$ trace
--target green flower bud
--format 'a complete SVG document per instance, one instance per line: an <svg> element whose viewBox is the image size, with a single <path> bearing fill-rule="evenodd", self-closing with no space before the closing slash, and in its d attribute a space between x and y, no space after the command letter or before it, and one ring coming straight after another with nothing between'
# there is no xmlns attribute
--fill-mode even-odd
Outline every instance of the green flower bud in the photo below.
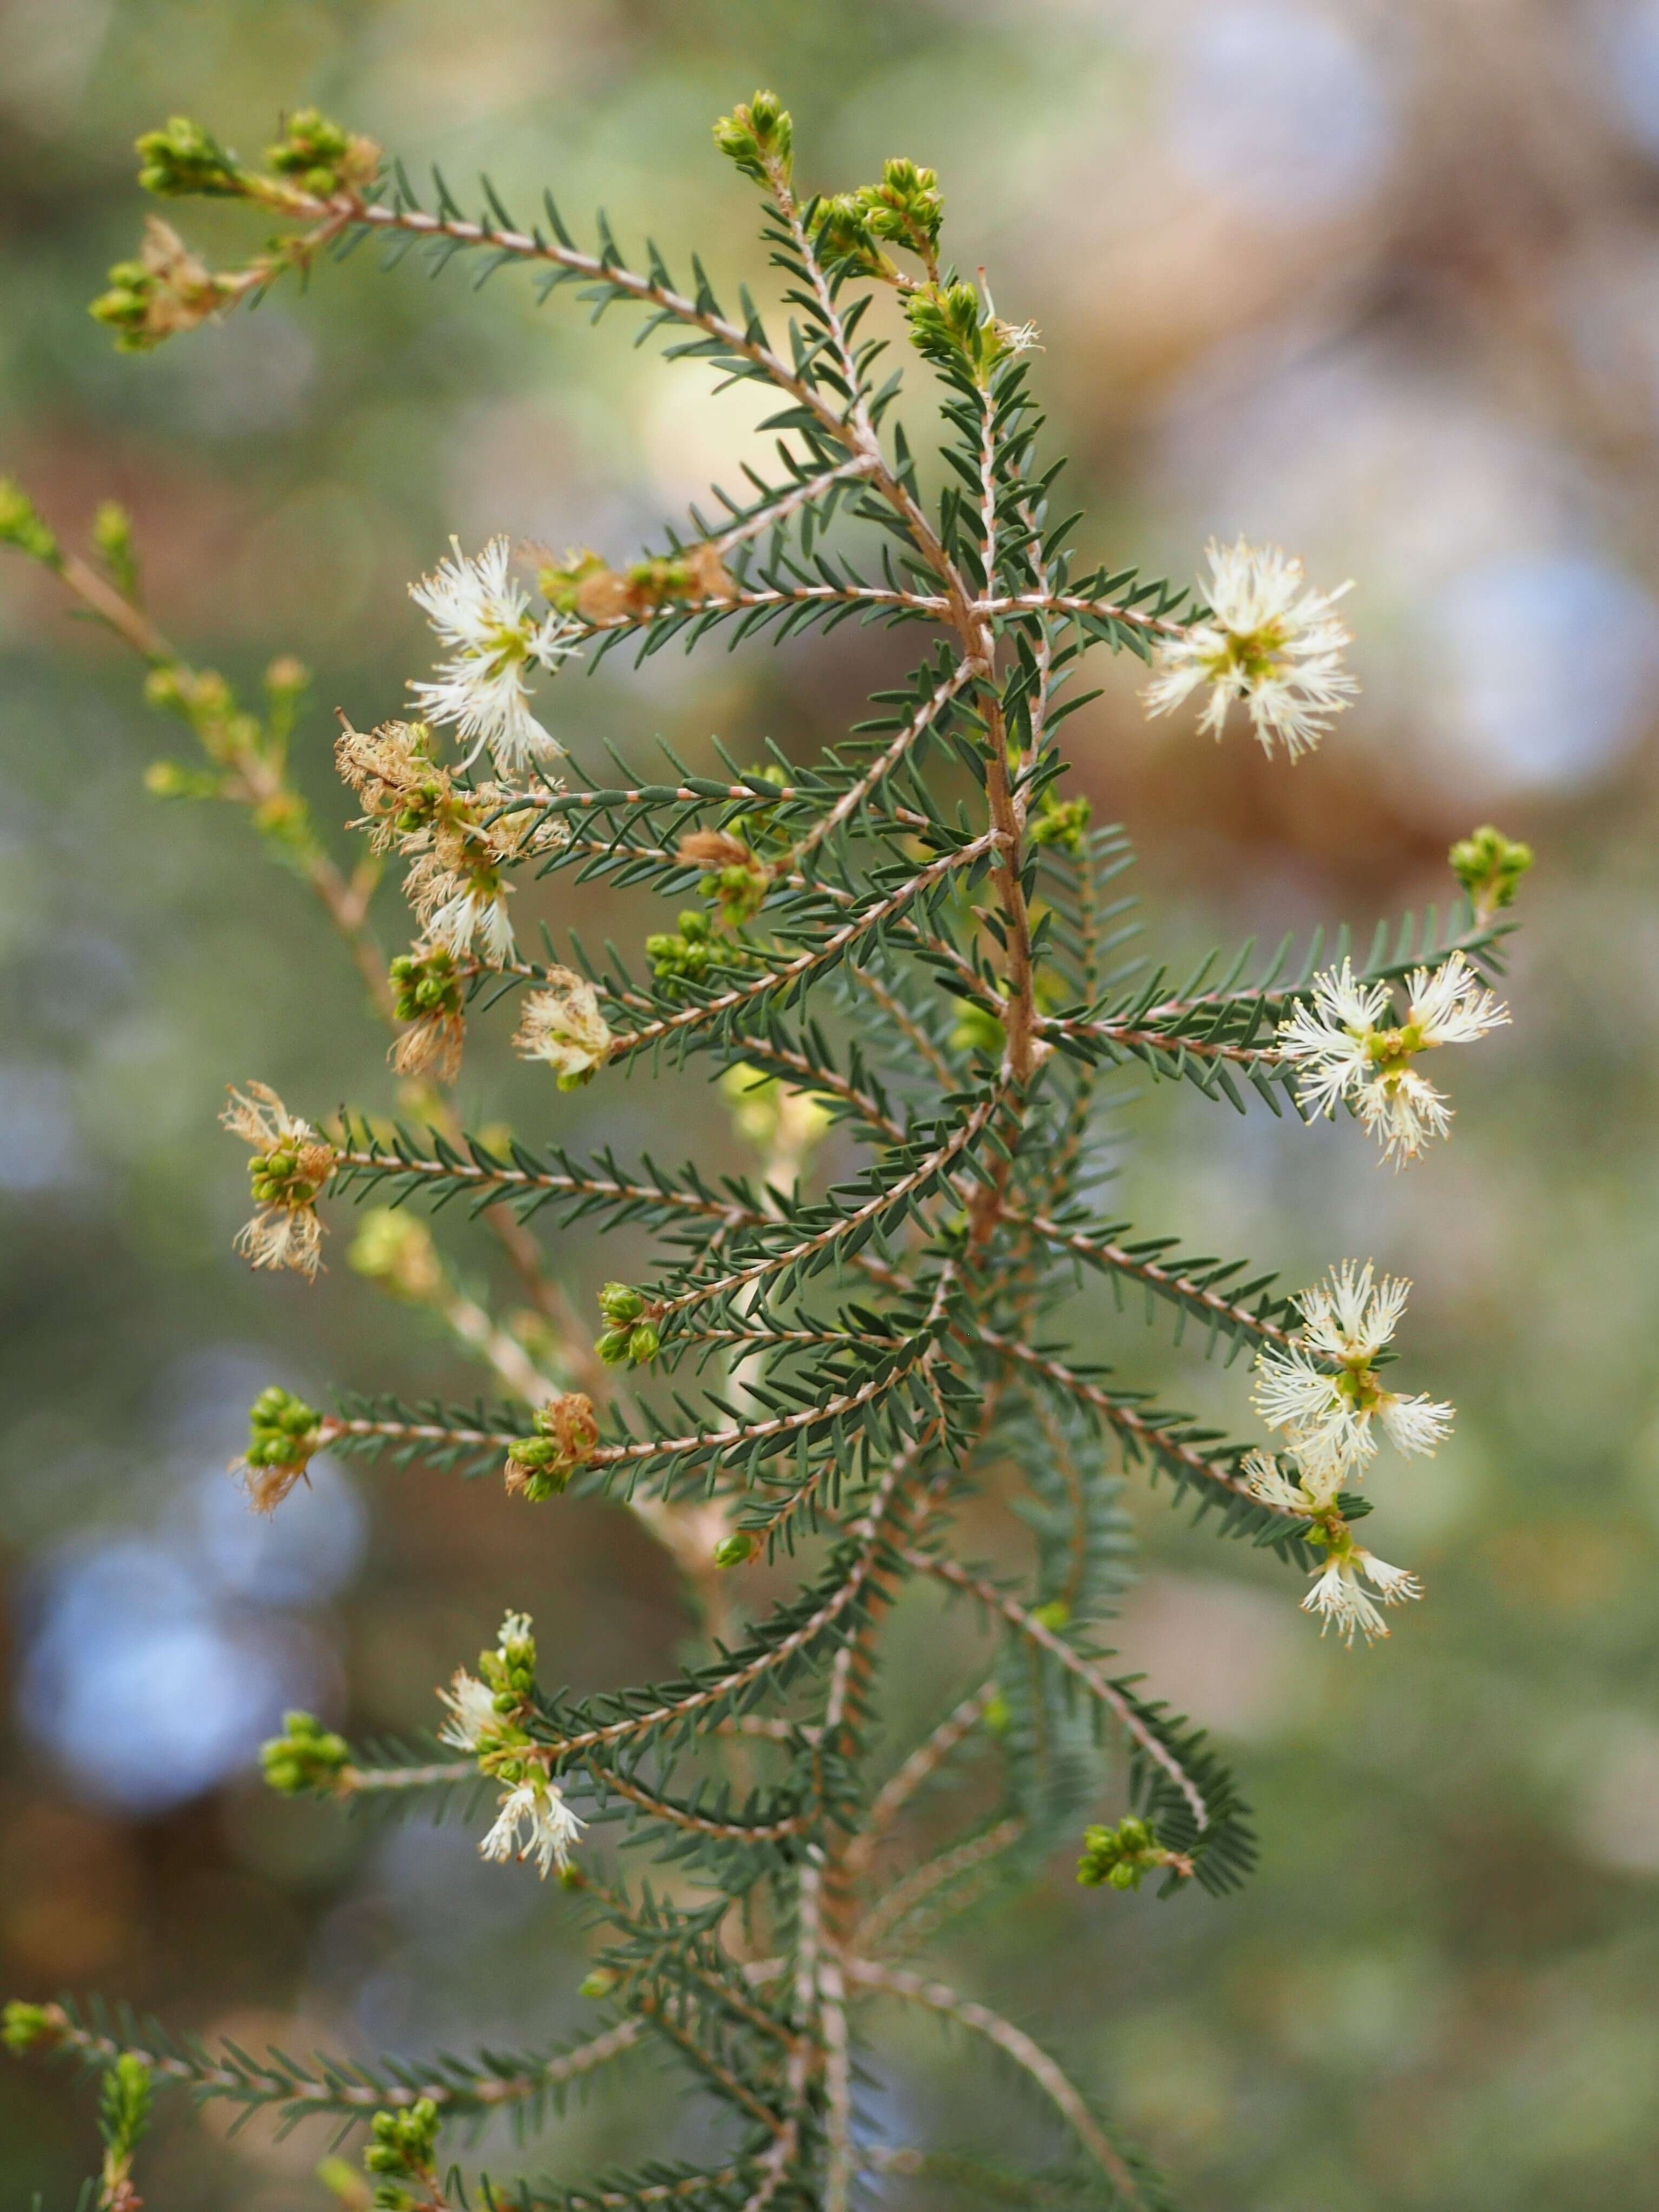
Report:
<svg viewBox="0 0 1659 2212"><path fill-rule="evenodd" d="M629 1331L623 1329L605 1331L595 1341L595 1352L607 1367L623 1364L629 1358Z"/></svg>
<svg viewBox="0 0 1659 2212"><path fill-rule="evenodd" d="M604 1967L597 1967L589 1972L578 1985L578 1994L586 1998L603 1998L615 1988L619 1978L614 1970Z"/></svg>
<svg viewBox="0 0 1659 2212"><path fill-rule="evenodd" d="M630 1362L635 1364L646 1364L654 1358L660 1346L659 1334L654 1323L645 1320L636 1324L630 1332L628 1341L628 1352Z"/></svg>
<svg viewBox="0 0 1659 2212"><path fill-rule="evenodd" d="M646 1303L643 1295L635 1288L621 1282L612 1281L604 1285L599 1294L599 1304L603 1318L614 1328L631 1323L643 1316Z"/></svg>
<svg viewBox="0 0 1659 2212"><path fill-rule="evenodd" d="M712 1553L713 1564L719 1569L729 1569L747 1564L755 1556L756 1544L754 1537L748 1532L738 1531L729 1534L717 1541Z"/></svg>
<svg viewBox="0 0 1659 2212"><path fill-rule="evenodd" d="M713 128L716 145L745 174L763 184L771 184L775 174L787 183L792 170L793 120L773 93L757 90L750 102L738 105L731 114L720 118Z"/></svg>

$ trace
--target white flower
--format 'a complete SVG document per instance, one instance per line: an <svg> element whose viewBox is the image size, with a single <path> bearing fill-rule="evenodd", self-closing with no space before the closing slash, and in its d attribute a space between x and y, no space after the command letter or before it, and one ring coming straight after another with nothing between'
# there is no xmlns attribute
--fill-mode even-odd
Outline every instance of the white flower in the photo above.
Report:
<svg viewBox="0 0 1659 2212"><path fill-rule="evenodd" d="M536 757L563 750L530 713L526 672L531 662L552 672L577 648L571 641L581 626L553 611L538 620L532 617L530 596L511 575L509 541L498 536L475 558L468 558L452 538L453 556L410 590L442 643L453 648L452 657L438 665L435 681L410 686L421 712L437 722L455 725L461 737L473 740L469 763L487 745L503 775L526 769Z"/></svg>
<svg viewBox="0 0 1659 2212"><path fill-rule="evenodd" d="M1253 1401L1264 1424L1283 1434L1298 1462L1305 1487L1328 1504L1347 1474L1362 1474L1376 1451L1374 1419L1402 1453L1431 1455L1450 1429L1455 1410L1448 1404L1385 1389L1371 1364L1395 1334L1410 1287L1404 1279L1376 1278L1372 1264L1349 1261L1332 1270L1327 1281L1297 1296L1304 1324L1288 1349L1266 1346L1259 1356Z"/></svg>
<svg viewBox="0 0 1659 2212"><path fill-rule="evenodd" d="M1300 1481L1292 1481L1283 1471L1275 1455L1255 1449L1246 1455L1240 1471L1243 1485L1249 1494L1266 1504L1295 1513L1314 1515L1328 1502L1310 1492Z"/></svg>
<svg viewBox="0 0 1659 2212"><path fill-rule="evenodd" d="M585 1826L568 1808L556 1784L539 1778L519 1784L503 1796L497 1820L480 1843L480 1855L491 1861L522 1860L534 1854L543 1879L556 1864L562 1873L570 1866L572 1849Z"/></svg>
<svg viewBox="0 0 1659 2212"><path fill-rule="evenodd" d="M1301 563L1274 547L1252 548L1242 537L1232 547L1207 546L1212 576L1206 591L1211 613L1158 645L1154 678L1142 694L1149 714L1163 715L1207 684L1211 696L1200 725L1220 738L1231 703L1245 704L1259 740L1270 753L1276 738L1291 758L1315 747L1359 687L1341 663L1351 635L1333 609L1351 584L1327 594L1306 585Z"/></svg>
<svg viewBox="0 0 1659 2212"><path fill-rule="evenodd" d="M1278 1044L1283 1057L1298 1067L1297 1095L1304 1108L1329 1116L1345 1097L1397 1165L1419 1156L1431 1139L1446 1133L1451 1114L1441 1093L1413 1065L1418 1053L1445 1045L1472 1042L1510 1018L1461 951L1455 951L1437 968L1419 967L1408 976L1406 1019L1396 1024L1391 990L1386 983L1360 984L1349 961L1314 978L1310 993L1278 1026Z"/></svg>
<svg viewBox="0 0 1659 2212"><path fill-rule="evenodd" d="M1362 1588L1359 1577L1362 1573L1378 1589L1384 1604L1395 1604L1422 1597L1421 1587L1415 1577L1405 1571L1394 1567L1364 1550L1353 1546L1346 1554L1334 1553L1302 1601L1302 1608L1322 1617L1322 1633L1333 1626L1350 1646L1357 1631L1369 1641L1389 1635L1389 1629L1370 1595Z"/></svg>
<svg viewBox="0 0 1659 2212"><path fill-rule="evenodd" d="M507 1660L511 1645L529 1644L532 1639L532 1618L526 1613L510 1611L504 1616L498 1637L497 1656L504 1662Z"/></svg>
<svg viewBox="0 0 1659 2212"><path fill-rule="evenodd" d="M545 1061L554 1069L561 1089L571 1089L586 1081L610 1054L614 1041L592 984L573 971L558 966L548 970L546 986L526 997L512 1048L520 1056Z"/></svg>
<svg viewBox="0 0 1659 2212"><path fill-rule="evenodd" d="M465 872L448 866L435 854L425 853L416 857L405 877L404 892L420 923L426 948L441 947L458 962L466 958L477 941L484 963L499 968L511 957L516 947L506 903L509 889L489 859L464 863Z"/></svg>
<svg viewBox="0 0 1659 2212"><path fill-rule="evenodd" d="M1360 1264L1350 1260L1332 1269L1328 1281L1302 1292L1295 1300L1304 1320L1297 1336L1304 1345L1334 1360L1369 1362L1392 1340L1412 1286L1407 1279L1376 1278L1370 1261Z"/></svg>
<svg viewBox="0 0 1659 2212"><path fill-rule="evenodd" d="M487 1685L464 1668L457 1668L449 1689L438 1691L439 1698L451 1714L438 1730L440 1742L468 1752L477 1751L487 1732L500 1728L501 1717L495 1710L493 1692Z"/></svg>
<svg viewBox="0 0 1659 2212"><path fill-rule="evenodd" d="M1304 1483L1322 1503L1329 1504L1347 1473L1361 1474L1377 1449L1367 1413L1359 1413L1351 1392L1345 1390L1347 1376L1330 1374L1295 1348L1285 1353L1270 1348L1261 1353L1252 1398L1256 1411L1266 1425L1282 1433L1297 1461Z"/></svg>

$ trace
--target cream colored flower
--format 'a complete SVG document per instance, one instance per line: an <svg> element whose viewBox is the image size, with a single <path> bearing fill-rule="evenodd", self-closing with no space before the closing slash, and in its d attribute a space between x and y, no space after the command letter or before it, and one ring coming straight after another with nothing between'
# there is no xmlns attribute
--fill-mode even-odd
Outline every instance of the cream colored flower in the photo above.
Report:
<svg viewBox="0 0 1659 2212"><path fill-rule="evenodd" d="M497 536L475 558L463 555L458 540L452 539L453 555L410 590L452 656L438 666L434 681L414 684L410 690L422 713L438 723L454 725L462 738L473 740L468 763L488 746L502 774L511 775L562 750L530 712L527 673L532 665L553 672L574 652L580 625L556 612L533 618L529 595L511 574L509 542Z"/></svg>
<svg viewBox="0 0 1659 2212"><path fill-rule="evenodd" d="M533 1855L543 1880L556 1864L562 1873L569 1868L572 1850L585 1825L569 1810L556 1784L538 1777L517 1785L501 1797L498 1819L479 1844L480 1855L491 1861L523 1860Z"/></svg>
<svg viewBox="0 0 1659 2212"><path fill-rule="evenodd" d="M1219 739L1231 704L1244 704L1262 747L1271 752L1276 740L1291 759L1315 747L1359 687L1341 663L1351 635L1333 610L1349 583L1328 594L1307 586L1300 562L1275 548L1255 548L1242 538L1229 548L1212 541L1206 550L1212 574L1206 592L1211 613L1158 644L1152 678L1142 694L1149 714L1162 715L1207 684L1210 696L1200 725Z"/></svg>
<svg viewBox="0 0 1659 2212"><path fill-rule="evenodd" d="M573 1089L587 1081L610 1054L615 1041L592 985L574 971L558 966L549 970L544 986L526 999L512 1048L520 1057L544 1061L554 1069L561 1090Z"/></svg>
<svg viewBox="0 0 1659 2212"><path fill-rule="evenodd" d="M1304 1322L1290 1347L1266 1346L1259 1356L1252 1402L1266 1425L1284 1435L1309 1494L1328 1504L1348 1475L1360 1476L1376 1452L1376 1422L1402 1453L1430 1455L1449 1431L1455 1413L1450 1405L1384 1389L1371 1363L1393 1336L1410 1286L1404 1280L1376 1277L1371 1263L1347 1262L1297 1299Z"/></svg>
<svg viewBox="0 0 1659 2212"><path fill-rule="evenodd" d="M1314 978L1310 994L1278 1027L1279 1048L1284 1058L1297 1067L1297 1097L1312 1113L1330 1115L1345 1097L1397 1166L1419 1156L1431 1139L1446 1133L1452 1114L1443 1096L1413 1064L1419 1053L1445 1045L1471 1042L1510 1020L1509 1013L1459 951L1435 968L1419 967L1407 979L1407 1008L1404 1022L1395 1023L1392 990L1384 981L1362 985L1354 978L1349 961Z"/></svg>

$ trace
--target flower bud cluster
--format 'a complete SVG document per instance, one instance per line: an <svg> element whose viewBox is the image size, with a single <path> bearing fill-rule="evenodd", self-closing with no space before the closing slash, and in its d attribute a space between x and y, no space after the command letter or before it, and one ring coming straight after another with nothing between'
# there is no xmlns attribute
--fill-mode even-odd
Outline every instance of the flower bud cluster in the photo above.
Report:
<svg viewBox="0 0 1659 2212"><path fill-rule="evenodd" d="M246 190L248 179L237 165L235 156L199 125L185 117L173 116L163 129L143 133L135 143L141 163L137 180L142 188L161 196L241 196Z"/></svg>
<svg viewBox="0 0 1659 2212"><path fill-rule="evenodd" d="M534 1418L536 1434L515 1440L506 1461L505 1485L507 1491L536 1504L563 1492L572 1474L589 1460L599 1443L599 1425L591 1400L580 1392L562 1392L537 1410Z"/></svg>
<svg viewBox="0 0 1659 2212"><path fill-rule="evenodd" d="M319 1265L322 1229L314 1202L332 1173L337 1155L333 1147L305 1121L289 1115L277 1094L265 1085L251 1081L246 1092L231 1090L231 1103L221 1115L222 1124L257 1148L249 1162L251 1194L260 1210L239 1234L234 1243L256 1268L291 1268L313 1279Z"/></svg>
<svg viewBox="0 0 1659 2212"><path fill-rule="evenodd" d="M1533 866L1534 854L1530 845L1510 839L1491 824L1482 825L1451 847L1449 856L1449 865L1474 905L1478 915L1485 919L1511 904L1522 878Z"/></svg>
<svg viewBox="0 0 1659 2212"><path fill-rule="evenodd" d="M283 1732L261 1745L260 1758L265 1783L283 1796L336 1795L350 1762L349 1748L343 1737L325 1729L314 1716L295 1710L284 1714Z"/></svg>
<svg viewBox="0 0 1659 2212"><path fill-rule="evenodd" d="M0 2045L18 2056L55 2049L69 2028L69 2020L58 2004L40 2005L20 2000L8 2001L0 2014Z"/></svg>
<svg viewBox="0 0 1659 2212"><path fill-rule="evenodd" d="M1062 800L1051 790L1045 790L1037 811L1027 824L1027 842L1036 846L1054 846L1074 856L1082 850L1085 835L1093 811L1089 799L1081 794Z"/></svg>
<svg viewBox="0 0 1659 2212"><path fill-rule="evenodd" d="M719 920L726 927L735 929L752 918L763 904L772 883L772 869L744 840L725 830L701 830L686 833L681 839L675 856L681 865L707 870L698 884L701 894L716 902Z"/></svg>
<svg viewBox="0 0 1659 2212"><path fill-rule="evenodd" d="M453 1080L459 1068L465 1042L465 994L453 953L445 945L435 945L395 957L390 963L389 976L396 1018L410 1025L394 1042L388 1056L397 1073L411 1077L431 1073L446 1082Z"/></svg>
<svg viewBox="0 0 1659 2212"><path fill-rule="evenodd" d="M981 387L988 385L993 370L1002 362L1034 347L1037 336L1030 325L1012 325L1001 319L973 284L965 282L931 283L905 295L904 306L914 343L925 358L944 368L964 368Z"/></svg>
<svg viewBox="0 0 1659 2212"><path fill-rule="evenodd" d="M671 988L681 982L698 984L720 971L752 966L757 957L740 941L717 933L714 921L700 909L688 908L678 911L675 932L653 933L647 936L644 947L655 976Z"/></svg>
<svg viewBox="0 0 1659 2212"><path fill-rule="evenodd" d="M612 1281L604 1286L599 1297L600 1311L607 1325L594 1347L606 1365L645 1364L655 1358L661 1343L655 1320L641 1292L628 1285Z"/></svg>
<svg viewBox="0 0 1659 2212"><path fill-rule="evenodd" d="M374 182L381 164L381 149L374 141L362 135L349 133L314 107L307 107L287 118L283 139L267 149L269 168L313 198L325 198L349 191L360 191Z"/></svg>
<svg viewBox="0 0 1659 2212"><path fill-rule="evenodd" d="M793 126L791 116L771 91L757 91L748 103L740 103L731 114L720 118L713 128L715 144L744 174L763 184L771 184L776 179L787 184L792 173Z"/></svg>
<svg viewBox="0 0 1659 2212"><path fill-rule="evenodd" d="M443 1270L435 1243L426 1224L402 1208L376 1206L363 1215L348 1254L349 1263L356 1273L380 1283L393 1294L416 1303L430 1304L443 1289Z"/></svg>
<svg viewBox="0 0 1659 2212"><path fill-rule="evenodd" d="M386 2212L410 2212L422 2201L400 2185L412 2181L429 2185L436 2181L436 2154L440 2121L437 2106L430 2098L422 2098L406 2108L376 2112L370 2124L370 2141L362 2155L366 2172L376 2179L373 2203Z"/></svg>
<svg viewBox="0 0 1659 2212"><path fill-rule="evenodd" d="M0 476L0 544L8 545L52 568L59 565L62 557L57 538L16 481L9 476Z"/></svg>
<svg viewBox="0 0 1659 2212"><path fill-rule="evenodd" d="M231 1471L240 1474L256 1511L269 1512L278 1505L301 1477L323 1441L321 1418L314 1409L281 1386L272 1385L259 1395L249 1409L250 1439L243 1458Z"/></svg>
<svg viewBox="0 0 1659 2212"><path fill-rule="evenodd" d="M944 204L934 171L901 156L885 162L881 182L836 195L824 204L820 237L830 254L850 258L866 272L892 282L897 272L883 250L883 241L909 248L925 262L931 276L936 273L937 248L943 221Z"/></svg>
<svg viewBox="0 0 1659 2212"><path fill-rule="evenodd" d="M1078 1863L1077 1881L1089 1887L1108 1885L1119 1889L1138 1889L1147 1873L1166 1868L1178 1874L1191 1874L1191 1863L1183 1855L1172 1852L1161 1844L1151 1823L1129 1814L1114 1826L1093 1824L1085 1831L1084 1852Z"/></svg>
<svg viewBox="0 0 1659 2212"><path fill-rule="evenodd" d="M226 276L209 270L170 226L154 215L146 219L144 237L138 258L115 264L109 271L109 289L90 303L89 313L114 330L117 349L124 351L148 350L169 337L199 325L239 297L258 279L243 271Z"/></svg>

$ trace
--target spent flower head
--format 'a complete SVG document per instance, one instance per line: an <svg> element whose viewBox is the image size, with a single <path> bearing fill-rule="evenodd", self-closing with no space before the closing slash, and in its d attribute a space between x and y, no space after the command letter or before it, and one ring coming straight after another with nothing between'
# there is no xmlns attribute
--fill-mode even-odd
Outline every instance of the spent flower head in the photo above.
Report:
<svg viewBox="0 0 1659 2212"><path fill-rule="evenodd" d="M1149 714L1166 714L1201 687L1210 694L1200 726L1220 738L1231 705L1243 703L1265 750L1280 744L1290 759L1314 748L1359 687L1341 660L1352 637L1334 609L1350 585L1328 593L1307 586L1300 562L1273 547L1253 547L1242 538L1227 548L1212 540L1206 551L1212 572L1206 592L1210 611L1158 644L1154 676L1142 694Z"/></svg>
<svg viewBox="0 0 1659 2212"><path fill-rule="evenodd" d="M599 1442L599 1425L591 1400L584 1393L561 1392L536 1411L534 1434L514 1440L505 1463L506 1489L535 1504L562 1492L573 1474L591 1458Z"/></svg>
<svg viewBox="0 0 1659 2212"><path fill-rule="evenodd" d="M306 1474L310 1462L325 1442L321 1416L297 1395L277 1385L269 1386L249 1407L250 1440L241 1461L234 1463L230 1472L240 1475L253 1508L263 1514L273 1510Z"/></svg>
<svg viewBox="0 0 1659 2212"><path fill-rule="evenodd" d="M319 1267L322 1226L315 1210L315 1200L331 1175L337 1156L334 1147L303 1119L289 1115L277 1094L264 1083L250 1082L245 1092L231 1089L229 1105L221 1112L221 1123L255 1148L249 1164L251 1193L260 1209L235 1237L235 1246L256 1268L289 1268L313 1279Z"/></svg>
<svg viewBox="0 0 1659 2212"><path fill-rule="evenodd" d="M560 1090L569 1091L587 1083L609 1056L614 1043L613 1034L601 1010L593 984L570 969L556 965L547 970L542 986L526 998L512 1048L520 1057L544 1062L554 1070Z"/></svg>

